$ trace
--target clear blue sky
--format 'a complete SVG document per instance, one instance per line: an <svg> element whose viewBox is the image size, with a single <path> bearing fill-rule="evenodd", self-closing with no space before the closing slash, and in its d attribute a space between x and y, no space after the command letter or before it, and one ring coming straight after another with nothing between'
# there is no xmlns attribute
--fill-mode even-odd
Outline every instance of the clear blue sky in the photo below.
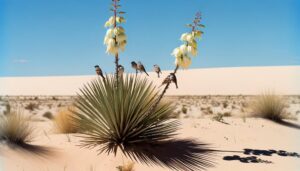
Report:
<svg viewBox="0 0 300 171"><path fill-rule="evenodd" d="M203 22L205 26L203 38L199 43L199 55L193 61L191 68L220 67L254 66L291 65L300 65L300 0L121 0L122 8L126 13L127 23L123 25L128 35L128 45L125 52L120 54L120 63L124 65L126 70L132 72L129 63L133 60L141 60L149 71L154 63L158 63L162 69L173 69L174 58L170 54L174 48L180 45L179 36L188 29L184 25L190 22L197 11L201 11L203 16ZM103 25L110 15L109 6L112 0L0 0L0 76L28 76L61 75L83 75L94 74L94 65L98 64L107 72L112 72L114 68L113 57L106 54L103 40L106 30Z"/></svg>

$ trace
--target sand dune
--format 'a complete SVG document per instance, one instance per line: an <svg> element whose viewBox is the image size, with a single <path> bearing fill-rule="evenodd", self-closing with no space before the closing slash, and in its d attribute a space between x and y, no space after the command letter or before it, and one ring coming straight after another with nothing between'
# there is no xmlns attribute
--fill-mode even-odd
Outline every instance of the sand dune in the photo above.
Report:
<svg viewBox="0 0 300 171"><path fill-rule="evenodd" d="M179 82L179 89L176 89L174 85L169 88L168 95L208 95L206 94L216 95L220 94L225 95L230 95L245 94L250 95L255 94L259 94L264 91L271 90L281 94L287 94L291 95L300 94L300 66L281 66L277 67L246 67L224 68L194 69L184 70L180 70L177 75ZM79 88L85 83L97 77L95 76L52 76L48 77L4 77L0 78L0 83L1 87L0 91L0 95L75 95ZM154 72L150 73L150 77L158 86L170 71L164 71L162 76L159 80Z"/></svg>

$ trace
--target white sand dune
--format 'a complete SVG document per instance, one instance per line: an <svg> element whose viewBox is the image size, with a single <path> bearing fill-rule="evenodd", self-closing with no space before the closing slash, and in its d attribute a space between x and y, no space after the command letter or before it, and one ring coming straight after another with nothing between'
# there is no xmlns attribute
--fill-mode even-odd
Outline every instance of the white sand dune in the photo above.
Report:
<svg viewBox="0 0 300 171"><path fill-rule="evenodd" d="M292 95L296 95L300 94L300 66L273 66L269 67L245 67L223 68L194 69L184 70L179 70L177 75L179 88L177 90L173 84L167 93L170 95L235 95L239 94L252 95L259 94L265 91L274 91L281 94ZM75 95L84 84L96 78L96 76L51 76L49 77L4 77L0 78L0 83L1 87L0 91L0 95ZM154 72L149 73L152 80L159 85L162 81L171 71L164 71L162 76L159 80Z"/></svg>

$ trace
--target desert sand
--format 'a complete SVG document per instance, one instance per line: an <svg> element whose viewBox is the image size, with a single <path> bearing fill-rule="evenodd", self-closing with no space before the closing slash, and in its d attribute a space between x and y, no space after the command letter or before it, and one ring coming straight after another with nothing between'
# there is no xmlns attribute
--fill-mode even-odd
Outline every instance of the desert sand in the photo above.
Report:
<svg viewBox="0 0 300 171"><path fill-rule="evenodd" d="M167 93L169 95L236 95L240 94L247 95L253 95L262 93L264 91L275 91L280 94L292 95L296 95L300 94L300 66L282 66L274 67L246 67L224 68L191 69L185 70L181 70L177 73L179 90L172 86ZM80 87L87 82L94 79L96 77L94 76L61 76L39 77L6 77L0 78L0 83L1 87L0 91L0 95L8 95L12 96L29 95L75 95ZM160 79L158 79L156 73L150 72L150 77L158 86L162 81L171 71L164 71ZM132 69L125 69L132 72Z"/></svg>
<svg viewBox="0 0 300 171"><path fill-rule="evenodd" d="M203 162L202 167L196 170L223 171L227 170L260 171L270 170L275 171L297 171L300 167L300 125L300 66L290 66L288 67L253 67L181 70L178 72L179 90L173 84L168 92L167 100L174 101L177 111L174 115L174 119L179 119L181 126L177 136L177 140L191 140L198 143L198 147L204 148L197 160ZM1 90L0 115L4 114L8 103L11 108L16 108L29 118L34 129L34 138L31 144L43 147L29 151L0 145L0 170L11 171L98 171L106 170L115 171L117 166L126 163L130 160L120 153L116 155L98 154L97 149L88 149L79 147L80 137L76 134L59 134L55 131L52 119L44 116L47 111L54 117L61 108L71 105L75 94L83 84L95 78L95 76L70 76L68 77L29 77L0 78ZM287 102L286 110L293 118L281 124L269 120L251 117L249 107L252 100L265 90L275 91L283 95ZM176 160L174 153L184 158L185 153L189 154L189 147L183 146L183 142L179 141L162 149L151 147L150 151L158 156L155 162L149 159L134 162L134 171L171 170L172 160ZM170 71L163 71L162 78L158 79L150 72L150 77L158 85ZM215 119L219 113L223 116L221 120ZM160 162L166 162L166 165L160 165Z"/></svg>

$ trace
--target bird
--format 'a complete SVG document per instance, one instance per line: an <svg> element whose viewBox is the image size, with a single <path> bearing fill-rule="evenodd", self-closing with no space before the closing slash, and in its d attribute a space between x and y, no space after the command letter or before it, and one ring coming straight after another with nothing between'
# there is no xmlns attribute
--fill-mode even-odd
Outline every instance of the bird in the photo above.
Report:
<svg viewBox="0 0 300 171"><path fill-rule="evenodd" d="M160 78L160 74L162 74L161 70L159 66L155 64L153 70L158 74L158 78Z"/></svg>
<svg viewBox="0 0 300 171"><path fill-rule="evenodd" d="M176 75L174 73L170 73L169 77L170 75L170 80L175 83L176 87L177 90L178 88Z"/></svg>
<svg viewBox="0 0 300 171"><path fill-rule="evenodd" d="M102 77L103 79L104 80L105 80L105 76L104 78L103 73L100 67L98 66L100 65L95 65L94 68L95 66L95 70L97 75Z"/></svg>
<svg viewBox="0 0 300 171"><path fill-rule="evenodd" d="M121 77L122 77L125 69L124 68L122 65L118 65L118 76Z"/></svg>
<svg viewBox="0 0 300 171"><path fill-rule="evenodd" d="M170 84L171 82L170 75L168 75L163 81L161 85L160 86L160 87L164 85L165 84Z"/></svg>
<svg viewBox="0 0 300 171"><path fill-rule="evenodd" d="M134 61L132 61L131 64L132 68L135 69L137 75L138 72L138 70L137 63Z"/></svg>
<svg viewBox="0 0 300 171"><path fill-rule="evenodd" d="M137 65L137 69L142 73L144 72L147 76L149 76L145 69L145 68L141 62L139 61Z"/></svg>

